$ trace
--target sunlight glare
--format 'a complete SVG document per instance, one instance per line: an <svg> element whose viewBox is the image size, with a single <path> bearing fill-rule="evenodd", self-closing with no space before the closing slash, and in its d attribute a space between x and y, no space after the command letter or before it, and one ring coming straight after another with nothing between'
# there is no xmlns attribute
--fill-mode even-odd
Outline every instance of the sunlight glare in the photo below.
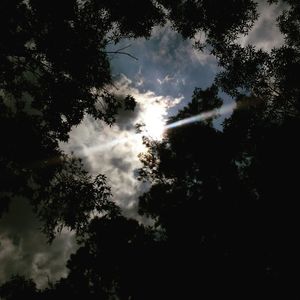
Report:
<svg viewBox="0 0 300 300"><path fill-rule="evenodd" d="M171 123L164 127L164 131L166 129L171 129L189 124L206 120L211 118L214 117L225 115L233 112L236 107L236 103L229 103L231 104L224 105L220 108L205 112L199 114L194 116L190 117Z"/></svg>
<svg viewBox="0 0 300 300"><path fill-rule="evenodd" d="M143 116L142 120L145 125L145 129L140 133L128 133L117 139L110 141L110 142L83 149L85 155L93 153L110 149L118 145L128 143L132 145L135 149L140 151L139 153L145 150L145 147L142 142L142 136L147 136L153 139L158 140L162 140L163 136L165 130L173 129L179 127L189 124L206 120L210 118L224 115L232 113L236 108L236 103L229 103L231 104L224 105L220 108L205 112L201 113L197 115L180 120L167 125L166 125L164 120L165 110L158 105L149 106Z"/></svg>
<svg viewBox="0 0 300 300"><path fill-rule="evenodd" d="M142 121L145 125L145 127L144 134L156 140L160 140L162 139L165 128L165 123L163 115L165 114L165 112L164 108L158 105L152 105L147 108L147 109L142 119Z"/></svg>

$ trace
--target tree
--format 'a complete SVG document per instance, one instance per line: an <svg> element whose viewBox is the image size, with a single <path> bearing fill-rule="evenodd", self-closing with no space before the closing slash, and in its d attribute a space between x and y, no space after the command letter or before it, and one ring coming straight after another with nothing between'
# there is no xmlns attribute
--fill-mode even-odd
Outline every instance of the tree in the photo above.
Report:
<svg viewBox="0 0 300 300"><path fill-rule="evenodd" d="M212 52L218 57L219 65L225 70L217 75L217 81L224 91L234 96L245 94L247 95L251 94L264 101L268 108L265 115L272 122L284 122L285 120L298 118L299 110L299 85L295 75L299 73L300 68L299 59L299 39L300 29L298 25L299 17L299 3L296 1L284 1L288 4L281 14L278 18L278 26L285 39L284 44L280 47L272 49L270 53L262 50L258 50L254 47L250 45L245 47L232 43L215 43L214 48ZM268 1L271 3L279 1Z"/></svg>
<svg viewBox="0 0 300 300"><path fill-rule="evenodd" d="M255 16L255 5L250 1L244 1L243 5L233 11L227 9L224 18L214 12L210 3L205 1L200 4L193 1L188 3L159 1L155 4L151 0L109 1L90 0L86 1L67 0L62 3L58 1L15 0L11 1L5 0L0 3L1 17L0 26L1 39L0 58L1 66L0 81L1 133L5 141L0 156L0 162L3 185L0 192L1 201L0 213L8 209L10 198L21 194L32 198L37 187L49 186L55 182L55 176L65 168L69 168L65 157L59 149L58 141L67 141L71 127L79 124L85 114L91 114L94 118L103 120L110 125L115 121L115 116L120 108L133 109L135 105L134 99L129 95L121 99L114 96L110 88L113 84L111 79L109 57L113 54L127 54L122 48L107 52L107 45L116 43L123 38L150 37L152 26L164 24L169 18L177 29L187 37L197 30L204 30L217 39L231 36L240 31L244 32L249 27ZM181 23L187 12L196 5L203 18L199 23L194 21L182 28ZM40 212L46 201L38 203L35 196L34 204ZM226 7L235 7L235 0L226 1ZM187 35L186 28L191 28L192 32ZM224 27L226 17L229 25ZM48 192L56 189L47 187ZM39 216L47 216L45 212ZM11 129L9 134L6 128Z"/></svg>
<svg viewBox="0 0 300 300"><path fill-rule="evenodd" d="M81 228L95 209L112 208L113 204L107 205L109 190L102 175L94 179L84 171L80 162L63 154L59 147L59 141L67 141L71 127L80 123L86 113L111 125L115 120L115 116L122 105L126 109L134 109L135 103L133 97L116 98L111 91L112 81L110 72L109 55L123 51L109 52L105 49L109 43L116 43L120 38L129 37L147 36L154 25L163 22L162 15L150 1L138 1L131 1L127 7L120 2L102 1L82 1L68 0L61 3L57 1L2 1L0 5L1 15L1 35L0 58L1 64L0 83L0 109L1 135L3 139L0 156L1 175L0 206L0 214L8 209L10 200L17 195L27 196L45 225L44 229L53 239L53 230L63 224L74 229ZM132 9L133 5L139 14L133 20ZM75 210L72 201L80 202L77 206L85 209ZM140 18L141 13L148 15L145 22ZM52 214L58 218L48 217Z"/></svg>
<svg viewBox="0 0 300 300"><path fill-rule="evenodd" d="M208 124L197 123L170 130L163 142L147 142L149 151L141 157L144 166L141 172L141 177L152 182L151 189L140 198L140 213L152 217L155 221L155 226L163 230L170 255L176 263L176 278L172 277L175 283L182 285L182 291L188 289L197 295L199 284L202 289L219 287L223 289L224 294L249 296L254 295L259 291L265 295L283 293L286 283L292 291L293 279L293 265L297 260L298 228L297 223L295 195L297 188L293 171L299 167L298 153L299 149L294 138L289 137L290 132L297 132L299 123L294 121L283 125L270 124L262 118L263 110L259 107L247 107L247 101L251 103L252 99L240 99L237 103L244 108L235 111L231 118L226 121L223 132L218 132ZM170 276L174 276L174 269L170 268ZM194 115L199 112L195 110L189 112ZM191 275L196 270L196 279Z"/></svg>
<svg viewBox="0 0 300 300"><path fill-rule="evenodd" d="M299 84L296 77L299 72L299 4L295 1L287 1L290 6L278 17L280 30L285 34L285 42L283 46L274 49L269 53L251 46L243 47L231 41L220 42L214 39L212 53L216 55L223 71L217 75L215 85L235 98L237 107L233 114L224 123L222 132L218 132L210 127L210 122L194 124L169 130L165 139L161 143L145 139L149 151L140 157L144 165L141 171L141 178L152 182L151 190L140 198L140 212L154 218L156 226L164 229L170 249L179 249L177 254L182 264L188 265L189 261L203 269L198 278L211 278L204 285L213 284L228 288L230 293L238 293L238 288L229 284L234 281L245 291L250 283L253 294L259 290L266 295L279 293L283 295L287 286L291 294L296 292L296 285L292 275L296 264L299 239L295 195L298 195L296 179L294 175L299 169L299 147L296 137L299 130ZM176 121L203 112L197 109L201 104L195 105L195 100L206 104L206 111L212 110L205 99L195 99L170 122ZM191 268L182 268L183 274L191 273ZM212 104L214 96L210 95Z"/></svg>
<svg viewBox="0 0 300 300"><path fill-rule="evenodd" d="M260 289L265 295L279 293L283 295L287 286L291 294L295 292L295 283L292 276L296 264L299 239L295 197L298 193L295 175L300 167L299 148L296 138L299 128L299 84L296 78L299 71L299 3L294 1L287 1L290 6L278 19L280 28L285 35L285 44L268 53L250 46L243 47L235 43L214 41L212 53L216 55L223 71L217 75L215 85L235 98L237 109L224 123L222 132L216 132L209 123L193 124L180 128L175 128L169 131L164 141L160 143L146 140L149 151L141 157L144 165L141 171L141 177L152 182L151 190L140 198L140 212L154 218L157 227L161 226L165 231L168 243L172 249L181 249L177 252L182 263L187 265L191 259L194 265L200 265L204 273L200 278L211 275L209 282L221 286L225 285L231 293L237 292L237 288L229 284L234 281L245 290L251 283L251 290L255 293ZM181 112L172 121L198 114L197 105L190 105ZM198 146L197 136L204 141ZM185 274L190 272L191 268L184 268ZM188 245L187 250L177 245ZM199 97L200 103L208 103ZM195 253L189 250L196 247ZM202 245L197 248L196 241ZM211 94L212 103L214 98Z"/></svg>
<svg viewBox="0 0 300 300"><path fill-rule="evenodd" d="M221 41L221 42L234 40L238 34L247 33L253 24L257 16L256 7L257 3L251 0L234 1L236 0L216 1L209 1L205 0L197 1L192 0L186 1L181 1L161 0L157 2L162 4L167 10L168 17L177 31L181 33L185 37L194 37L195 34L203 31L207 36L209 44L213 41Z"/></svg>
<svg viewBox="0 0 300 300"><path fill-rule="evenodd" d="M29 131L35 155L28 150L24 158L17 150L25 140L14 149L11 142L4 146L4 154L0 162L4 166L6 185L12 191L10 179L23 191L28 184L28 177L34 188L31 197L38 213L45 222L45 230L50 237L57 227L66 225L78 232L77 236L81 246L68 262L69 275L38 294L46 299L81 296L89 299L110 298L130 299L189 298L210 292L211 298L217 297L219 290L232 298L283 295L293 291L299 249L297 205L297 173L299 169L299 147L296 137L299 130L299 85L295 74L299 73L299 1L286 0L290 6L279 18L280 29L285 35L285 45L268 53L250 46L242 47L233 42L237 35L248 30L256 17L255 3L251 1L225 1L220 4L223 9L215 10L216 1L161 1L154 4L150 1L113 1L88 1L80 3L70 1L58 16L54 14L56 2L48 2L45 11L37 1L30 1L28 6L19 1L17 7L3 2L20 16L21 24L5 16L3 20L16 27L8 33L15 49L21 48L26 58L8 58L7 53L1 58L8 69L3 74L5 87L2 97L3 125L24 124L24 137ZM143 165L139 179L151 182L151 189L140 197L139 213L153 219L154 227L146 228L135 221L125 219L109 200L110 192L102 175L94 179L83 171L79 161L65 157L57 148L57 139L65 140L71 125L79 122L85 111L110 123L115 110L114 98L106 89L110 81L105 45L107 39L117 40L125 36L148 36L153 25L162 21L169 19L174 27L187 38L202 30L206 32L209 47L218 59L223 71L217 76L215 84L206 90L196 89L191 102L174 117L170 119L170 123L220 107L222 101L219 91L225 91L234 98L237 108L224 123L222 132L213 127L212 119L168 130L162 142L144 138L148 151L140 156ZM37 114L26 114L20 91L31 90L36 93ZM24 47L28 32L24 18L28 13L38 29L34 46ZM36 289L24 280L12 281L4 286L4 297L11 297L15 281L18 287L29 286L30 293ZM23 70L32 56L39 61L28 72L36 80L27 80ZM68 101L75 100L74 107L55 100L65 92L70 92ZM82 53L87 54L82 65L73 66L68 59L81 57ZM131 19L134 6L141 12L149 13L148 18L142 18L140 14ZM107 111L93 105L99 97L99 90ZM19 100L12 106L5 105L8 95ZM93 74L95 61L102 74ZM37 157L38 169L31 165L33 157ZM53 40L57 33L61 44L54 45ZM42 193L36 192L39 186L47 186ZM81 79L84 87L73 89ZM92 217L92 211L100 212L102 216ZM100 58L94 51L99 44ZM35 57L36 49L44 54ZM88 42L86 48L83 39L87 36ZM19 80L6 80L10 76Z"/></svg>
<svg viewBox="0 0 300 300"><path fill-rule="evenodd" d="M134 220L128 220L120 215L116 215L112 218L104 217L95 217L86 231L84 236L80 241L80 247L75 254L73 254L67 264L69 271L68 277L62 279L44 291L42 299L48 299L68 297L84 297L88 299L110 299L116 297L119 299L151 299L159 297L159 292L153 282L156 281L158 263L154 258L157 251L155 239L152 232Z"/></svg>
<svg viewBox="0 0 300 300"><path fill-rule="evenodd" d="M0 287L0 294L1 298L9 300L20 300L25 298L26 299L40 299L38 291L35 284L32 280L27 280L23 277L19 276L13 276L11 279Z"/></svg>

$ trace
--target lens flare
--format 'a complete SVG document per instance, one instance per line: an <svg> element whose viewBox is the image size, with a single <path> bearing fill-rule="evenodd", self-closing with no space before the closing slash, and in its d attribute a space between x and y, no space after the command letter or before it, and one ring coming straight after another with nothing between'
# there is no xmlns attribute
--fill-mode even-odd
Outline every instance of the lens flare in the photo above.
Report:
<svg viewBox="0 0 300 300"><path fill-rule="evenodd" d="M110 142L103 144L97 145L90 147L86 147L80 152L84 155L87 155L92 154L97 152L101 152L107 150L108 150L118 145L127 143L128 142L132 142L133 144L138 143L141 138L142 134L137 134L131 133L133 134L128 135L125 137L113 140Z"/></svg>
<svg viewBox="0 0 300 300"><path fill-rule="evenodd" d="M210 118L225 115L233 112L236 107L236 103L225 105L218 109L216 109L206 112L181 120L172 123L167 125L163 125L162 119L156 119L154 113L152 121L149 119L146 126L151 123L151 126L141 133L133 133L129 134L125 137L118 139L113 140L105 144L93 146L88 148L87 147L82 151L84 155L93 154L91 153L99 152L110 149L118 145L123 143L130 142L134 145L141 142L143 135L147 135L154 139L161 139L162 135L165 130L171 129L183 126L192 123L204 121Z"/></svg>
<svg viewBox="0 0 300 300"><path fill-rule="evenodd" d="M190 117L185 119L174 122L165 126L164 129L170 129L182 126L189 124L206 120L213 117L218 116L225 115L225 114L233 112L236 106L236 104L229 104L224 106L219 109L217 109L199 114L195 116Z"/></svg>

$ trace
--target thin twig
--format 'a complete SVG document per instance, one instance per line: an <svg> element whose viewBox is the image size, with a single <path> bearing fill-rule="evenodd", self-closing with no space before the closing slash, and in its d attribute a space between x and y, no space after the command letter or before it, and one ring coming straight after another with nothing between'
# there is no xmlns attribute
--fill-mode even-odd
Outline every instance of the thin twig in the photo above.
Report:
<svg viewBox="0 0 300 300"><path fill-rule="evenodd" d="M139 59L129 53L121 51L105 51L105 53L110 54L119 54L126 55L136 60L137 60Z"/></svg>
<svg viewBox="0 0 300 300"><path fill-rule="evenodd" d="M121 51L126 49L132 46L130 45L132 44L129 44L115 51Z"/></svg>

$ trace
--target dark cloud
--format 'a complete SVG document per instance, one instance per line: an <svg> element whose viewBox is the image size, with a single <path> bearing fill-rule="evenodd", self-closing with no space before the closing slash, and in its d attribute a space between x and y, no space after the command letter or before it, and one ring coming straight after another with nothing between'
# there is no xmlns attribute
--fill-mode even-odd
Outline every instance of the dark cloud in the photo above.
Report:
<svg viewBox="0 0 300 300"><path fill-rule="evenodd" d="M122 172L124 172L128 173L131 169L131 162L127 161L127 163L124 159L120 158L115 157L111 158L110 163L114 166L119 170Z"/></svg>
<svg viewBox="0 0 300 300"><path fill-rule="evenodd" d="M127 110L121 109L118 112L118 114L116 120L116 124L120 129L121 130L126 130L128 131L133 130L134 132L135 128L135 125L137 122L138 117L142 109L140 103L137 103L134 111Z"/></svg>
<svg viewBox="0 0 300 300"><path fill-rule="evenodd" d="M46 237L39 231L40 224L33 213L31 207L26 199L21 198L17 198L12 201L9 214L4 215L0 221L0 283L6 281L12 274L20 274L34 279L39 287L43 287L47 284L48 280L57 280L63 276L67 276L67 270L65 264L71 253L75 251L77 247L75 241L73 234L67 231L63 231L53 242L51 245L47 244Z"/></svg>

